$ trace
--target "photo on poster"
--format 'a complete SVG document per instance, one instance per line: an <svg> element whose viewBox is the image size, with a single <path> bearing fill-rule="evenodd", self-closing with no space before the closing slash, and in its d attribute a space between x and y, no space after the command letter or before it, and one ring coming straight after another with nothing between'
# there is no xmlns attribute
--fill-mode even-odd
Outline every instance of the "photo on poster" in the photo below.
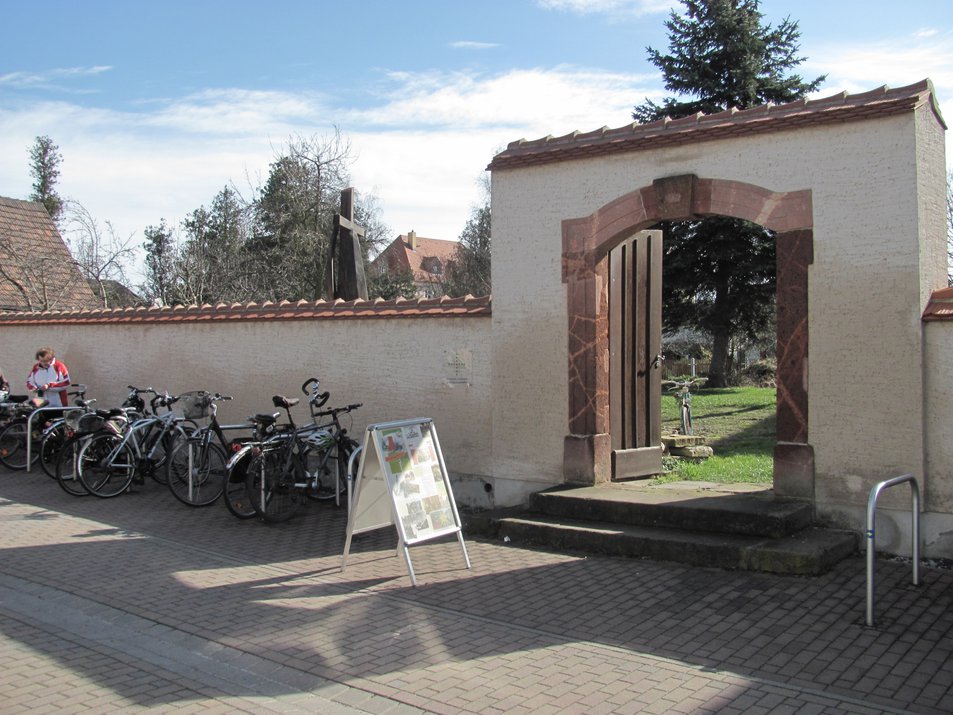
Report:
<svg viewBox="0 0 953 715"><path fill-rule="evenodd" d="M399 428L381 430L379 441L383 458L391 474L398 475L410 469L411 465L403 430Z"/></svg>
<svg viewBox="0 0 953 715"><path fill-rule="evenodd" d="M446 508L429 513L431 523L434 530L440 530L455 526L455 522L452 509L448 505Z"/></svg>
<svg viewBox="0 0 953 715"><path fill-rule="evenodd" d="M411 452L411 456L414 463L418 465L425 465L433 463L437 461L436 455L432 441L428 433Z"/></svg>

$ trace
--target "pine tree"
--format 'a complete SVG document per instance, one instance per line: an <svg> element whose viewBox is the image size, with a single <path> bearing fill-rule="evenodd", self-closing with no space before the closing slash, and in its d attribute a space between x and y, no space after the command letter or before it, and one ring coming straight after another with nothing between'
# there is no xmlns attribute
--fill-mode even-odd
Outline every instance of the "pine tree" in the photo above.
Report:
<svg viewBox="0 0 953 715"><path fill-rule="evenodd" d="M701 112L714 113L731 108L745 109L762 104L792 102L818 89L825 76L807 82L798 74L784 74L804 61L799 55L799 24L787 18L776 28L764 23L758 0L683 0L684 17L673 11L665 25L668 30L669 54L647 47L648 59L662 71L666 89L677 94L658 104L649 100L633 109L633 118L643 123L667 117L678 118ZM775 247L773 234L762 227L741 220L723 219L662 226L666 229L663 266L664 326L667 332L690 326L712 334L712 362L708 386L724 385L730 371L729 348L733 336L752 335L770 324L775 282Z"/></svg>

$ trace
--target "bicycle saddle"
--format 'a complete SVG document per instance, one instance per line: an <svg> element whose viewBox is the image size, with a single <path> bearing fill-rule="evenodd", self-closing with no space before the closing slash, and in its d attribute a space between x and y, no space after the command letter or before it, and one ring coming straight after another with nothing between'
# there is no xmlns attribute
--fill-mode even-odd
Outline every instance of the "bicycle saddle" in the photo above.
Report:
<svg viewBox="0 0 953 715"><path fill-rule="evenodd" d="M298 404L300 400L299 398L290 398L280 395L274 395L272 399L274 406L287 409Z"/></svg>

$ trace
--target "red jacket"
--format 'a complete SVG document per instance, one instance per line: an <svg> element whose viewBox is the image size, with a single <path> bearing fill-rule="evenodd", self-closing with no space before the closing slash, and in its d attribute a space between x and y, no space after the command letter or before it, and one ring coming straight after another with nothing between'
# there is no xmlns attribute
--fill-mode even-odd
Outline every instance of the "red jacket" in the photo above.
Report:
<svg viewBox="0 0 953 715"><path fill-rule="evenodd" d="M68 405L67 391L71 383L67 367L63 362L54 358L48 368L43 368L39 363L35 363L26 381L28 390L33 391L42 390L44 385L48 385L44 397L50 402L51 406L56 406L58 401L63 407Z"/></svg>

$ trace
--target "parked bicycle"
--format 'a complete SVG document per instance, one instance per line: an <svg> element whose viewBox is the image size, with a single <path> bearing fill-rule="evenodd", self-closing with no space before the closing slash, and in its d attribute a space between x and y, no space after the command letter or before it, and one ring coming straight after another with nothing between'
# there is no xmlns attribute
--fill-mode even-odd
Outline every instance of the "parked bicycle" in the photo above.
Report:
<svg viewBox="0 0 953 715"><path fill-rule="evenodd" d="M692 401L692 397L691 388L704 382L708 379L698 377L687 380L667 380L662 382L663 385L669 387L669 391L674 393L679 405L680 425L680 434L690 436L694 434L691 405Z"/></svg>
<svg viewBox="0 0 953 715"><path fill-rule="evenodd" d="M279 425L277 422L280 412L270 413L261 413L250 416L248 420L252 427L252 436L242 445L233 445L233 453L226 465L226 481L223 494L225 504L230 513L240 519L250 519L258 516L246 487L247 468L254 456L253 450L258 445L274 435L277 431L290 429L289 425Z"/></svg>
<svg viewBox="0 0 953 715"><path fill-rule="evenodd" d="M217 402L231 400L231 396L201 391L180 394L183 416L192 419L209 418L209 424L195 431L173 449L167 464L167 481L171 492L180 501L189 506L209 506L222 495L226 484L227 474L226 464L235 444L247 441L249 437L228 439L224 431L251 430L254 426L250 423L221 425L217 417Z"/></svg>
<svg viewBox="0 0 953 715"><path fill-rule="evenodd" d="M340 505L340 497L347 487L346 472L348 460L357 443L347 436L347 429L340 424L340 416L361 407L361 402L325 411L315 409L327 400L326 393L319 393L315 384L309 401L312 423L301 427L295 425L289 409L299 401L278 395L273 397L274 406L285 409L291 429L278 432L264 442L253 445L253 456L246 469L246 488L251 504L260 518L268 522L280 522L292 518L308 499L334 499ZM303 390L310 384L305 382Z"/></svg>
<svg viewBox="0 0 953 715"><path fill-rule="evenodd" d="M30 398L25 396L19 402L7 403L10 414L10 420L0 431L0 463L13 470L23 470L27 468L28 464L33 465L39 458L39 442L42 435L43 425L38 422L30 423L29 416L38 409L48 406L48 401L42 398ZM37 449L31 450L28 458L27 440L29 439L37 445Z"/></svg>
<svg viewBox="0 0 953 715"><path fill-rule="evenodd" d="M81 409L67 411L61 416L53 419L46 423L38 443L33 445L33 449L39 453L39 462L44 472L52 478L56 479L56 468L60 451L74 433L79 419L81 415L91 412L95 399L85 400L86 385L75 385L75 390L68 392L69 396L74 397L73 406Z"/></svg>
<svg viewBox="0 0 953 715"><path fill-rule="evenodd" d="M82 496L90 494L79 474L79 455L83 447L95 436L103 432L122 436L127 430L130 423L145 416L147 412L147 406L141 394L147 390L129 386L130 391L120 408L94 410L81 413L73 412L66 417L72 431L72 436L64 443L57 457L55 473L58 484L66 492L76 496Z"/></svg>
<svg viewBox="0 0 953 715"><path fill-rule="evenodd" d="M77 465L79 476L90 493L103 498L115 497L127 490L133 482L142 483L147 475L163 485L166 480L166 471L162 468L168 455L172 452L178 441L187 439L189 433L183 425L185 418L171 411L171 406L180 398L166 393L160 394L151 388L141 389L131 387L141 393L150 393L155 395L150 401L152 413L131 423L126 431L120 435L101 433L95 435L83 445L79 454ZM166 408L168 412L157 414L158 408Z"/></svg>
<svg viewBox="0 0 953 715"><path fill-rule="evenodd" d="M57 456L55 475L56 481L63 490L74 496L84 496L90 494L79 473L79 456L84 446L95 436L103 433L119 436L126 431L130 422L130 415L136 415L134 408L124 407L107 410L95 410L68 417L71 421L75 419L72 436L64 443Z"/></svg>

